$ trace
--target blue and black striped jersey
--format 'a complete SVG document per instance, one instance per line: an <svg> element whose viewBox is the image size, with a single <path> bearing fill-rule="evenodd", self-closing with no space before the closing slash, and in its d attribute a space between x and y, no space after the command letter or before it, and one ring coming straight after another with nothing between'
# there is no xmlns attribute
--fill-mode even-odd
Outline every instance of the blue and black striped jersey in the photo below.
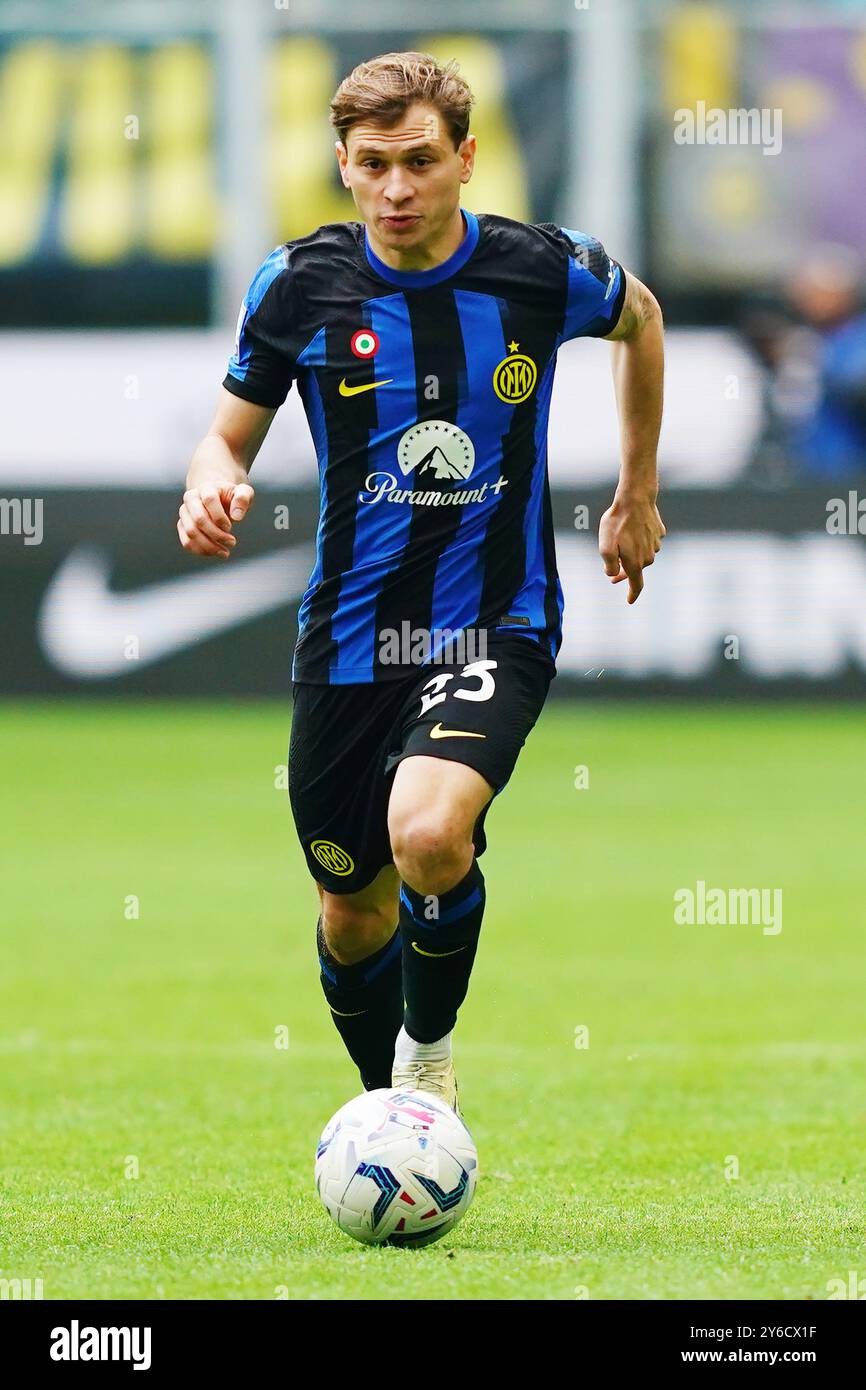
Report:
<svg viewBox="0 0 866 1390"><path fill-rule="evenodd" d="M561 644L563 599L557 571L547 469L547 426L557 351L562 341L581 336L606 336L617 324L625 292L625 274L596 240L578 231L464 212L465 239L449 260L427 271L397 272L375 256L362 223L334 223L274 250L257 272L240 311L236 346L223 384L231 393L267 407L279 407L296 379L315 445L321 494L315 565L300 607L292 679L323 684L367 683L406 675L406 667L380 661L379 644L384 631L516 631L555 657Z"/></svg>

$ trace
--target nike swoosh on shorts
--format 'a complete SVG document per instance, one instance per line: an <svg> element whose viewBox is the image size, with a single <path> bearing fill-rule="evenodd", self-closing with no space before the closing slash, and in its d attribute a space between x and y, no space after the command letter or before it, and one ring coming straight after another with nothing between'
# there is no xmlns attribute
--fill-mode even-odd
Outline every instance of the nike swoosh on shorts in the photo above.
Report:
<svg viewBox="0 0 866 1390"><path fill-rule="evenodd" d="M441 723L438 723L430 729L429 734L430 738L437 739L452 737L487 738L485 734L476 732L456 730L447 730L443 729Z"/></svg>

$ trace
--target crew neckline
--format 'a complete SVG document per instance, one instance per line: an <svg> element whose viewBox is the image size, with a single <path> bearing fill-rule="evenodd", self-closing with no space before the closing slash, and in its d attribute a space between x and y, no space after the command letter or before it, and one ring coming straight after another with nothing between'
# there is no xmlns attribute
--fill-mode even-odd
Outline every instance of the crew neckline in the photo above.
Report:
<svg viewBox="0 0 866 1390"><path fill-rule="evenodd" d="M364 226L364 243L367 260L374 271L382 278L394 284L411 288L420 288L436 284L450 277L460 270L477 248L480 232L477 216L461 207L465 228L463 240L453 254L442 263L427 270L403 271L392 268L378 257L371 246L366 226Z"/></svg>

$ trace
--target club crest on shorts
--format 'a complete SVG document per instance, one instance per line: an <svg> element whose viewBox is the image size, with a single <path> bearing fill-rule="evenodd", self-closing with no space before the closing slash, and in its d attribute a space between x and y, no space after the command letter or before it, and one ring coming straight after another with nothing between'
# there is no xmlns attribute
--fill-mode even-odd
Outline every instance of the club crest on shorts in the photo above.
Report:
<svg viewBox="0 0 866 1390"><path fill-rule="evenodd" d="M344 850L333 842L321 839L316 839L310 843L310 852L320 865L331 873L338 876L345 876L352 872L355 866L352 857Z"/></svg>
<svg viewBox="0 0 866 1390"><path fill-rule="evenodd" d="M535 387L537 379L537 367L533 360L528 356L519 352L519 343L512 341L509 345L509 355L498 363L494 371L492 380L493 388L500 399L509 403L520 403L529 397Z"/></svg>

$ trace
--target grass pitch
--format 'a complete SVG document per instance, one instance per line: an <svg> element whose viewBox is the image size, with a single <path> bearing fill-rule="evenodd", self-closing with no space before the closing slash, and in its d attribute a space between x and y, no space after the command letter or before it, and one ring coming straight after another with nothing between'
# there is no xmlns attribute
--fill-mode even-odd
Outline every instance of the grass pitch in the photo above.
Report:
<svg viewBox="0 0 866 1390"><path fill-rule="evenodd" d="M312 1183L313 1146L326 1119L360 1086L323 1005L314 957L315 894L296 843L279 764L285 761L290 712L274 704L3 706L0 716L6 751L0 1042L3 1129L0 1275L43 1280L45 1298L826 1298L828 1280L866 1274L864 823L866 816L864 717L856 709L549 704L507 789L488 815L488 908L472 984L454 1041L466 1117L479 1146L482 1176L471 1212L447 1240L421 1251L363 1249L340 1235L318 1203ZM673 894L701 880L710 886L783 890L782 932L766 935L760 925L676 925ZM587 767L589 787L575 788L577 766Z"/></svg>

